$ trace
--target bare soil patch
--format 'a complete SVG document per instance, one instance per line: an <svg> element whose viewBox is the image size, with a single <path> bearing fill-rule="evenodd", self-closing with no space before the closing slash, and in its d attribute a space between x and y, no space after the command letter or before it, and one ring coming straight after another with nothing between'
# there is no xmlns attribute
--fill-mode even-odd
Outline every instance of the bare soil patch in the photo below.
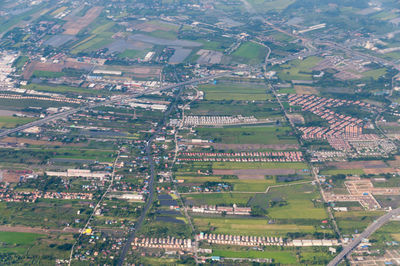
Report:
<svg viewBox="0 0 400 266"><path fill-rule="evenodd" d="M265 179L266 174L267 175L284 175L295 174L297 170L291 169L239 169L235 170L213 170L213 174L216 175L233 175L238 176L239 179L247 180L252 179L261 180Z"/></svg>
<svg viewBox="0 0 400 266"><path fill-rule="evenodd" d="M366 168L368 169L387 168L387 165L382 161L374 160L372 161L363 161L343 162L333 162L327 163L328 166L332 166L338 169L364 169L364 172Z"/></svg>
<svg viewBox="0 0 400 266"><path fill-rule="evenodd" d="M71 35L75 35L79 33L80 31L86 27L97 18L100 14L102 10L102 7L97 6L99 7L94 7L87 11L85 15L82 17L70 17L68 18L68 22L63 27L65 30L64 34Z"/></svg>

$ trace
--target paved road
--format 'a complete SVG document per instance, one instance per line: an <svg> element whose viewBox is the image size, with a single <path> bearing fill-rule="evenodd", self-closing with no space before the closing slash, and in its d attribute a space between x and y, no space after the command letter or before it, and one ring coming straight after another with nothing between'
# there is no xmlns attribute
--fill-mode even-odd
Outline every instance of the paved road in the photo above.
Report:
<svg viewBox="0 0 400 266"><path fill-rule="evenodd" d="M329 266L335 266L339 264L344 257L350 254L353 250L353 249L357 247L363 239L367 238L387 222L394 216L396 216L400 215L400 208L398 208L393 210L382 216L376 220L370 225L355 239L338 254L328 265Z"/></svg>

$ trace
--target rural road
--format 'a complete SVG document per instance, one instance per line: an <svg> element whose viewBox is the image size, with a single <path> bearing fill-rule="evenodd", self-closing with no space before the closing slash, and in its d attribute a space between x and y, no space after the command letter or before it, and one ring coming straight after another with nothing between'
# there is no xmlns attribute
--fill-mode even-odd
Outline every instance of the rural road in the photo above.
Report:
<svg viewBox="0 0 400 266"><path fill-rule="evenodd" d="M350 254L351 254L352 250L358 246L363 239L367 238L387 222L394 216L396 216L400 215L400 208L398 208L393 210L382 216L376 220L370 225L356 238L337 255L328 265L329 266L335 266L339 264L343 258Z"/></svg>

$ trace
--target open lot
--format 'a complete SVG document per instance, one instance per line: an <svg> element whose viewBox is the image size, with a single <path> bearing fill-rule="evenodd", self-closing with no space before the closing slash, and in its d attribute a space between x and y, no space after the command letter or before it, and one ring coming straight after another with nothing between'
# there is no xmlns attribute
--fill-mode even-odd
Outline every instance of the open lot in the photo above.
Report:
<svg viewBox="0 0 400 266"><path fill-rule="evenodd" d="M198 133L201 138L212 140L217 143L234 144L297 144L297 140L292 134L292 132L289 127L269 127L242 127L220 128L197 128Z"/></svg>
<svg viewBox="0 0 400 266"><path fill-rule="evenodd" d="M239 61L243 63L246 63L255 64L263 62L266 55L266 47L263 46L259 44L251 42L247 42L240 45L240 47L231 55L235 58L234 59Z"/></svg>
<svg viewBox="0 0 400 266"><path fill-rule="evenodd" d="M226 83L218 83L216 84L211 84L203 85L199 86L199 90L204 91L205 95L205 99L210 100L237 100L262 101L267 99L266 92L266 87L263 85L254 84L250 85L251 84Z"/></svg>
<svg viewBox="0 0 400 266"><path fill-rule="evenodd" d="M83 17L74 17L76 16L67 17L67 21L68 21L64 26L65 31L64 34L71 35L76 35L82 30L85 28L99 16L102 10L102 7L94 7L89 10L86 13Z"/></svg>

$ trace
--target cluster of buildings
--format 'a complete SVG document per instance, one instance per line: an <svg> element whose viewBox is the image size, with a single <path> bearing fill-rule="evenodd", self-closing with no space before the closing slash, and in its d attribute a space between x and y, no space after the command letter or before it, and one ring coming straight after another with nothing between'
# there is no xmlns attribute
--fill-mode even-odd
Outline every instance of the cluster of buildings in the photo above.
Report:
<svg viewBox="0 0 400 266"><path fill-rule="evenodd" d="M249 207L239 207L235 204L233 204L233 207L227 206L220 206L208 205L194 206L188 209L194 213L209 214L221 214L225 213L231 215L250 215L251 213L251 208Z"/></svg>
<svg viewBox="0 0 400 266"><path fill-rule="evenodd" d="M167 236L169 237L165 238L137 238L137 237L133 240L131 244L134 249L139 247L148 248L155 248L164 249L175 250L192 251L194 247L193 247L191 239L179 239L172 237Z"/></svg>
<svg viewBox="0 0 400 266"><path fill-rule="evenodd" d="M186 116L183 120L183 125L186 126L215 126L224 125L247 124L251 124L263 122L263 123L268 122L270 121L268 119L267 121L263 120L261 121L253 116L248 117L244 117L244 116L239 115L237 116Z"/></svg>
<svg viewBox="0 0 400 266"><path fill-rule="evenodd" d="M348 180L344 182L344 184L349 194L336 194L332 192L327 192L323 193L324 198L326 202L359 202L365 209L369 210L380 209L381 207L379 203L375 198L374 195L400 195L400 188L398 187L385 188L381 187L374 187L371 181L367 179L362 179L357 177L353 177L352 180Z"/></svg>
<svg viewBox="0 0 400 266"><path fill-rule="evenodd" d="M387 140L379 138L376 134L364 134L363 129L369 126L364 120L345 115L341 115L329 109L349 105L355 105L366 108L372 111L380 111L380 109L367 103L358 101L331 99L324 98L312 95L288 95L290 105L297 105L301 106L303 111L309 111L327 121L330 127L315 126L313 127L297 127L302 133L302 138L306 140L311 139L326 139L332 147L337 150L349 153L354 157L365 156L369 157L386 155L396 150L396 145Z"/></svg>
<svg viewBox="0 0 400 266"><path fill-rule="evenodd" d="M347 105L355 105L372 109L373 108L370 104L358 101L342 100L329 98L329 99L320 97L313 95L289 95L288 97L290 106L298 105L296 106L301 106L303 111L308 111L326 120L329 124L329 128L323 127L300 127L299 130L303 132L303 139L325 139L330 136L334 136L338 137L342 136L351 137L361 136L363 127L367 124L361 119L356 118L349 116L337 114L337 113L329 109Z"/></svg>
<svg viewBox="0 0 400 266"><path fill-rule="evenodd" d="M215 153L193 152L180 152L178 156L178 161L216 161L239 162L299 162L304 160L301 152L297 151L293 151L289 152L247 152L225 153Z"/></svg>
<svg viewBox="0 0 400 266"><path fill-rule="evenodd" d="M47 101L62 102L74 104L82 104L84 101L80 99L69 98L63 97L44 97L30 96L26 96L11 94L0 94L0 99L4 99L21 100L38 100Z"/></svg>
<svg viewBox="0 0 400 266"><path fill-rule="evenodd" d="M75 199L88 200L92 200L94 194L90 193L81 193L59 192L46 192L44 193L40 191L17 191L6 188L0 188L0 201L9 202L23 202L32 203L39 199L59 199L68 200Z"/></svg>

